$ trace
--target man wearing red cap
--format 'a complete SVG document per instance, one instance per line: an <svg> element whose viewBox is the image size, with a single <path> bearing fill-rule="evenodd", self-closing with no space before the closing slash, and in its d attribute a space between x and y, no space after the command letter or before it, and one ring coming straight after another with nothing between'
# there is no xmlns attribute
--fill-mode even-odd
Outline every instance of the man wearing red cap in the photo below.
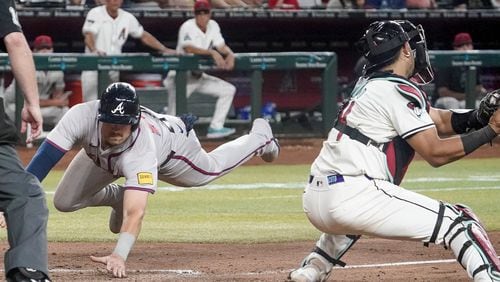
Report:
<svg viewBox="0 0 500 282"><path fill-rule="evenodd" d="M465 109L465 89L467 78L467 67L463 66L464 67L450 67L437 70L436 79L436 86L438 97L435 103L435 107L446 109ZM469 33L462 32L455 35L453 42L453 49L459 51L466 51L474 49L472 39ZM480 82L479 70L478 69L476 78L477 84L475 88L477 94L476 105L478 104L481 98L486 92L486 91Z"/></svg>
<svg viewBox="0 0 500 282"><path fill-rule="evenodd" d="M226 43L221 33L220 28L217 22L211 19L211 4L206 0L197 0L194 5L194 11L195 17L186 21L181 25L178 36L177 52L181 54L193 54L210 56L213 60L217 68L225 70L232 70L234 66L234 55L232 51ZM188 98L193 92L217 97L214 114L208 129L207 138L220 138L228 136L235 132L235 128L228 128L224 127L225 120L231 106L236 90L235 86L221 79L202 72L192 71L188 73L187 86L187 94ZM170 71L164 82L168 92L168 114L172 115L176 115L176 98L175 71Z"/></svg>
<svg viewBox="0 0 500 282"><path fill-rule="evenodd" d="M36 76L39 92L39 101L43 118L45 124L50 127L54 127L68 109L68 94L64 93L65 84L64 79L64 73L61 71L36 71ZM38 35L33 42L33 53L53 53L53 42L51 37L47 35ZM15 81L13 81L5 91L5 109L8 116L12 119L14 119L16 106L15 97Z"/></svg>

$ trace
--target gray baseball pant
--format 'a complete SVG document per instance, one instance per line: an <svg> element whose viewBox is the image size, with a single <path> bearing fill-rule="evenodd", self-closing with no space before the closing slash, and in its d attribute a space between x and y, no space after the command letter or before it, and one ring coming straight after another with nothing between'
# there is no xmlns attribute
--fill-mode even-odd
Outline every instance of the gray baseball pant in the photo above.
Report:
<svg viewBox="0 0 500 282"><path fill-rule="evenodd" d="M41 188L40 182L31 174L25 171L18 156L14 146L7 144L0 144L0 210L4 212L7 225L7 234L10 248L5 254L4 263L6 275L12 269L19 267L27 267L36 269L48 275L47 231L48 210L44 192Z"/></svg>

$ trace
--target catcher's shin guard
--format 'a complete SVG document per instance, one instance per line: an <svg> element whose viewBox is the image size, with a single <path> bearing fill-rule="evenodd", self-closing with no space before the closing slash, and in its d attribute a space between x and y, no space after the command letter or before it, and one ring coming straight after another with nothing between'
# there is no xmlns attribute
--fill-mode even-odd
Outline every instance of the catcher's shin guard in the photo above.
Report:
<svg viewBox="0 0 500 282"><path fill-rule="evenodd" d="M330 274L332 269L336 265L345 266L346 264L342 261L340 259L347 251L360 237L355 235L334 235L322 234L315 247L312 251L301 263L300 268L294 270L290 272L288 277L289 281L302 282L317 282L326 281Z"/></svg>
<svg viewBox="0 0 500 282"><path fill-rule="evenodd" d="M458 261L466 270L469 276L476 281L500 281L500 261L484 229L475 214L467 207L462 205L446 206L458 214L454 221L450 226L444 237L444 243L445 247L451 248Z"/></svg>

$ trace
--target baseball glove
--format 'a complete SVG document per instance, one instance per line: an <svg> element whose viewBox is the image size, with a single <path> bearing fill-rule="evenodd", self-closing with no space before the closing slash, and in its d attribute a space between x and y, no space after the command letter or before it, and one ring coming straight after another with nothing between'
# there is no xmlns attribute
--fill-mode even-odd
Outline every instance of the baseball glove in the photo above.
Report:
<svg viewBox="0 0 500 282"><path fill-rule="evenodd" d="M476 113L476 117L479 122L484 126L487 125L491 117L495 111L499 108L500 104L500 89L496 89L486 94L481 100L478 108Z"/></svg>

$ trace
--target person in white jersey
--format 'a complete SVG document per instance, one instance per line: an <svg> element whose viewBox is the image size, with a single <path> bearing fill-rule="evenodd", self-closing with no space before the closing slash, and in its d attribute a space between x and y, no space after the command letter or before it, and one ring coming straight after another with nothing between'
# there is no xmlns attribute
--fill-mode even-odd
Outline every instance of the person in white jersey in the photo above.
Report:
<svg viewBox="0 0 500 282"><path fill-rule="evenodd" d="M75 157L66 170L56 190L53 203L58 211L70 212L91 206L111 206L110 229L113 233L120 233L116 247L110 256L92 257L94 261L104 263L115 277L125 277L125 261L139 233L149 194L153 194L157 187L157 179L183 187L202 186L226 174L255 156L260 156L264 161L273 162L279 155L279 145L272 132L269 123L263 119L256 119L249 134L240 137L224 144L209 153L203 149L192 127L195 119L189 114L178 117L158 114L140 105L135 89L130 84L119 82L110 85L102 95L101 99L76 105L70 109L41 145L26 169L42 181L54 165L77 143L84 147ZM112 182L123 176L126 180L122 186Z"/></svg>
<svg viewBox="0 0 500 282"><path fill-rule="evenodd" d="M481 103L479 109L466 111L441 110L430 107L426 94L420 89L417 83L431 82L433 76L429 61L423 28L408 21L389 21L373 22L357 45L368 61L365 67L365 75L359 79L348 100L341 107L335 124L321 150L311 167L309 179L303 195L303 208L310 222L323 233L310 254L306 256L298 268L288 274L291 281L326 281L334 265L346 265L340 259L356 241L363 235L399 240L409 240L442 245L452 251L469 276L476 281L500 281L500 262L484 228L470 208L463 205L446 203L405 189L399 186L415 152L435 168L461 158L494 139L500 131L499 91L492 91Z"/></svg>
<svg viewBox="0 0 500 282"><path fill-rule="evenodd" d="M178 41L176 49L179 54L189 54L206 55L211 56L215 64L219 69L230 70L234 69L234 55L231 49L225 42L218 23L211 18L211 4L206 0L197 0L194 5L194 11L195 17L184 22L179 29L178 37ZM214 113L207 132L207 138L220 138L235 134L235 129L224 127L225 120L230 109L236 90L235 86L219 78L197 71L192 71L188 73L187 82L187 98L194 92L202 94L217 97ZM170 71L163 82L168 92L168 102L167 113L171 115L176 115L176 96L175 71Z"/></svg>
<svg viewBox="0 0 500 282"><path fill-rule="evenodd" d="M129 36L140 39L142 43L163 54L176 54L175 50L166 47L151 34L145 30L134 15L120 8L124 0L105 0L105 4L91 9L87 15L82 30L84 36L85 48L85 53L90 54L97 54L101 56L121 54L123 46ZM98 99L97 94L97 81L98 83L97 71L83 71L81 76L83 101L90 101ZM109 71L109 81L114 82L119 80L119 71Z"/></svg>

